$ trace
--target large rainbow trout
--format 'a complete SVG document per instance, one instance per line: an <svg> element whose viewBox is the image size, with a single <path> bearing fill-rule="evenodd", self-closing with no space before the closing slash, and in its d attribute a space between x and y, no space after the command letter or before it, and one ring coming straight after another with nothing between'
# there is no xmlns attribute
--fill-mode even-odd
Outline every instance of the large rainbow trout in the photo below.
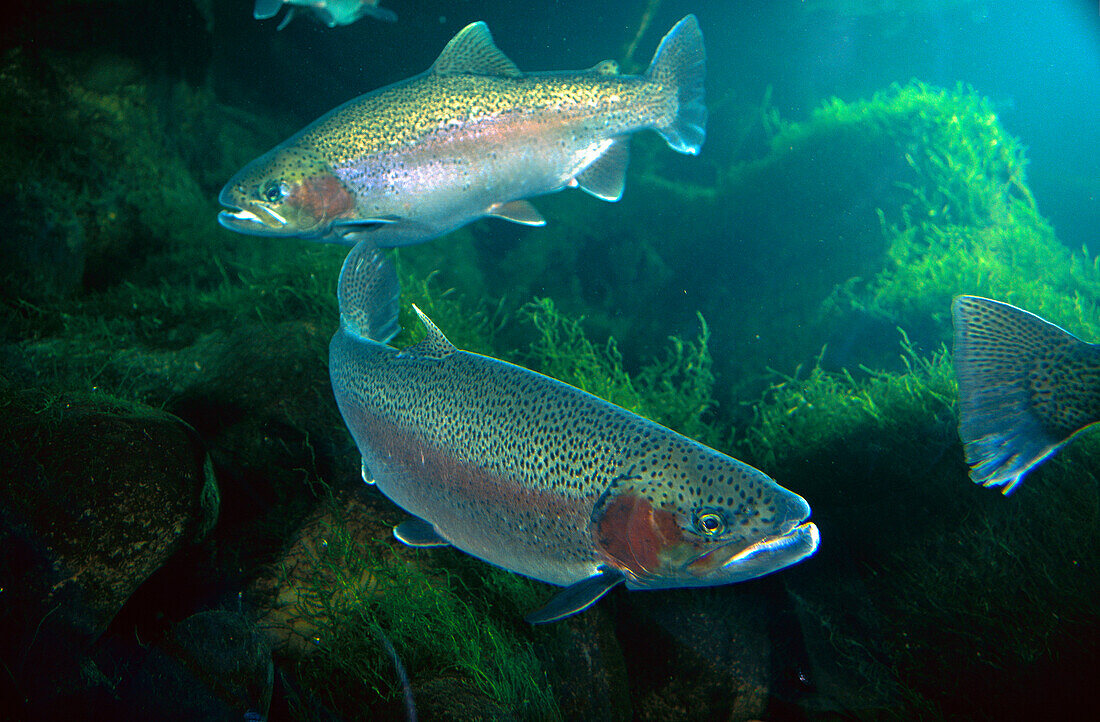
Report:
<svg viewBox="0 0 1100 722"><path fill-rule="evenodd" d="M495 46L485 23L472 23L453 37L428 72L360 96L332 111L239 171L221 191L219 222L231 230L263 236L290 236L352 244L367 234L376 246L397 246L427 241L481 217L492 216L527 225L542 225L546 221L526 199L574 186L610 202L622 197L630 133L653 128L678 152L697 154L704 140L706 116L703 84L705 61L702 37L694 15L680 21L662 41L648 70L641 76L620 75L614 61L606 61L585 72L523 73Z"/></svg>
<svg viewBox="0 0 1100 722"><path fill-rule="evenodd" d="M397 333L398 283L391 263L375 248L362 242L348 255L340 279L341 326L330 345L330 376L340 411L362 454L364 479L415 517L395 527L396 538L413 546L450 545L504 569L567 588L528 619L534 623L554 621L583 610L620 582L633 589L709 586L751 579L781 569L814 553L820 540L806 501L752 467L585 392L522 367L455 348L422 313L427 337L401 352L384 344Z"/></svg>

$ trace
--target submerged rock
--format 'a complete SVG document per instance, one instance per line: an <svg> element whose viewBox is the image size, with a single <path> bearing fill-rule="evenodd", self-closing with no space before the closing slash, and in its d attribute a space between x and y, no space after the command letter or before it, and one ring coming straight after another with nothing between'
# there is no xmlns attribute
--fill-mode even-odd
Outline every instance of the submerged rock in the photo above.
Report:
<svg viewBox="0 0 1100 722"><path fill-rule="evenodd" d="M391 527L379 519L376 510L372 509L356 494L346 494L336 506L323 503L308 517L278 561L254 582L251 592L260 602L258 612L259 624L274 651L291 659L300 659L317 650L322 630L330 626L329 611L355 598L346 599L342 595L353 595L372 584L371 569L365 568L355 569L354 578L339 578L342 567L335 567L323 557L328 554L329 539L334 533L347 535L351 545L359 546L391 537ZM319 588L332 591L329 599L318 599L316 592Z"/></svg>
<svg viewBox="0 0 1100 722"><path fill-rule="evenodd" d="M69 199L64 190L37 183L19 184L0 196L0 216L6 220L6 231L0 238L0 252L6 260L0 283L0 297L33 302L65 294L78 288L84 273L86 235L82 226L71 214L62 210Z"/></svg>
<svg viewBox="0 0 1100 722"><path fill-rule="evenodd" d="M97 396L52 396L39 392L10 393L0 409L0 509L0 582L5 602L0 613L0 624L9 631L0 643L0 657L28 700L48 698L71 691L81 684L78 672L86 650L104 630L136 588L182 546L205 537L218 517L219 496L211 465L195 433L178 418L156 409Z"/></svg>
<svg viewBox="0 0 1100 722"><path fill-rule="evenodd" d="M243 615L223 610L212 610L197 613L178 623L158 643L146 646L112 644L96 661L109 678L119 680L112 690L112 700L97 703L97 709L118 719L136 719L144 717L198 721L245 720L250 712L258 719L266 718L271 699L274 673L270 650L254 623Z"/></svg>
<svg viewBox="0 0 1100 722"><path fill-rule="evenodd" d="M623 653L616 638L610 605L598 605L554 627L554 637L536 646L536 652L546 671L564 719L603 720L607 722L632 719L631 697Z"/></svg>
<svg viewBox="0 0 1100 722"><path fill-rule="evenodd" d="M635 719L660 720L704 718L744 721L764 717L775 686L772 633L781 593L768 581L697 590L675 590L629 595L630 611L621 615L620 628L647 629L647 634L622 637L635 705Z"/></svg>

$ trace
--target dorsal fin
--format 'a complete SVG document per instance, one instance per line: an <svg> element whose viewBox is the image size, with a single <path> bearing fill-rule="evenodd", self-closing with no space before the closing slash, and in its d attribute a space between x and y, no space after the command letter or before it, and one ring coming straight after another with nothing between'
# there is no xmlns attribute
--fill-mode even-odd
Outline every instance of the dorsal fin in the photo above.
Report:
<svg viewBox="0 0 1100 722"><path fill-rule="evenodd" d="M590 73L601 76L616 76L620 75L620 69L618 64L614 59L609 59L600 62L588 70Z"/></svg>
<svg viewBox="0 0 1100 722"><path fill-rule="evenodd" d="M484 22L479 21L466 26L450 40L433 65L430 72L439 75L457 75L461 74L518 77L523 75L518 68L494 43L489 30Z"/></svg>
<svg viewBox="0 0 1100 722"><path fill-rule="evenodd" d="M414 303L412 307L425 327L427 334L422 340L413 346L401 351L401 356L415 356L423 358L442 359L456 352L457 348L449 341L439 329Z"/></svg>

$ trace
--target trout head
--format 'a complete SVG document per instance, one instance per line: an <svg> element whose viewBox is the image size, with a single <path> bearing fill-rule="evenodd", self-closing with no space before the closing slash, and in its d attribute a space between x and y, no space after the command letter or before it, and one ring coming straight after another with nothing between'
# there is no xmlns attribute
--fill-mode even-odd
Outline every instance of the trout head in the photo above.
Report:
<svg viewBox="0 0 1100 722"><path fill-rule="evenodd" d="M221 191L218 201L229 209L221 211L218 217L219 223L230 230L253 235L316 238L331 234L334 222L353 216L355 208L354 199L323 159L309 150L288 146L277 148L253 161L235 175Z"/></svg>
<svg viewBox="0 0 1100 722"><path fill-rule="evenodd" d="M621 474L595 504L591 525L593 540L603 560L626 574L628 587L648 589L720 585L755 578L786 567L815 553L820 538L816 526L806 521L811 511L806 501L751 466L682 437L624 462Z"/></svg>

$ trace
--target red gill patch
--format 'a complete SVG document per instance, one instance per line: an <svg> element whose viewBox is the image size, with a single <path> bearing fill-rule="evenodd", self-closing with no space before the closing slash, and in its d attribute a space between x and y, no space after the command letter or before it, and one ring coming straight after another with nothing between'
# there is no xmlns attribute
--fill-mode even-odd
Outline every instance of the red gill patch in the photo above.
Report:
<svg viewBox="0 0 1100 722"><path fill-rule="evenodd" d="M321 222L348 216L354 209L354 200L352 196L337 178L329 172L305 179L287 201L288 205L295 207Z"/></svg>
<svg viewBox="0 0 1100 722"><path fill-rule="evenodd" d="M667 547L681 542L681 533L672 512L653 507L649 500L636 494L623 494L615 497L605 508L597 523L595 536L597 547L619 567L630 571L640 577L650 576L660 570L659 553Z"/></svg>

